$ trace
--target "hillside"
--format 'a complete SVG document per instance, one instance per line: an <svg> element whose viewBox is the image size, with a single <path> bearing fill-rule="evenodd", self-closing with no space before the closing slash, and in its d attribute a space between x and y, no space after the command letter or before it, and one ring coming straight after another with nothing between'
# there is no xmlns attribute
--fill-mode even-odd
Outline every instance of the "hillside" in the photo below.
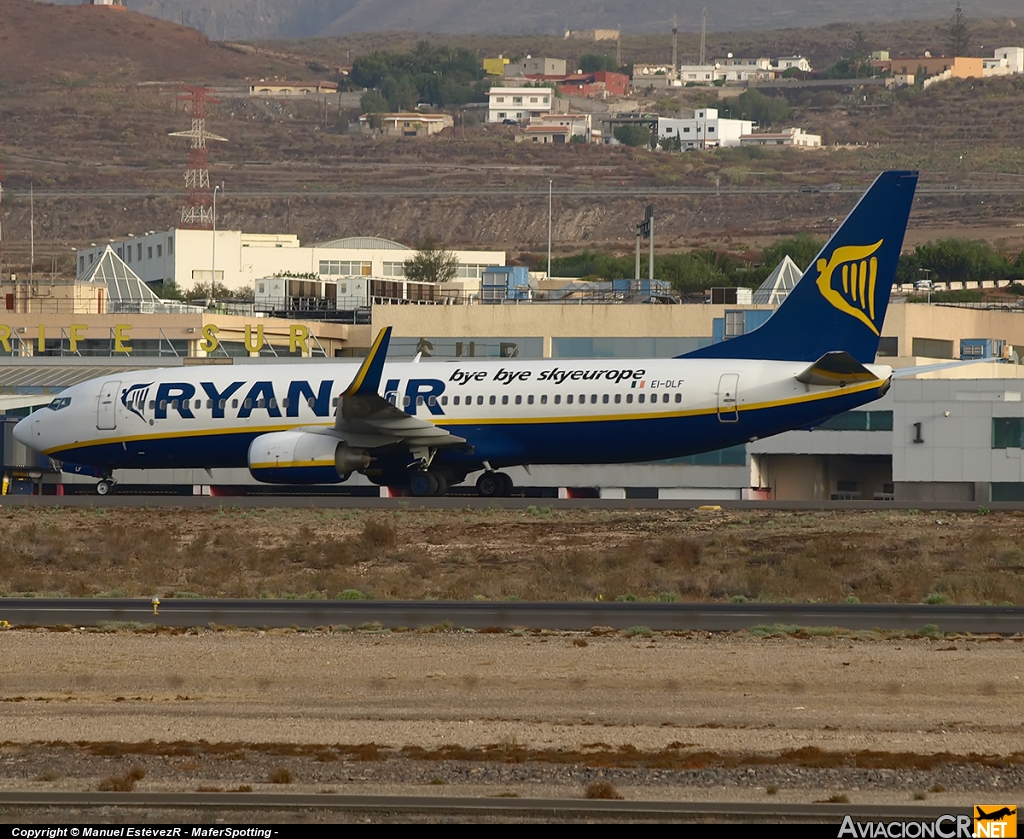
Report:
<svg viewBox="0 0 1024 839"><path fill-rule="evenodd" d="M667 32L674 13L683 32L699 32L703 0L652 0L638 7L574 0L553 4L544 0L521 0L513 4L497 0L392 0L386 3L358 0L207 0L200 5L190 0L131 0L130 7L142 13L194 26L213 38L245 40L342 35L354 32L409 31L423 33L544 33L561 35L569 29L620 28L629 33ZM715 31L746 29L751 31L818 26L849 20L861 25L892 21L949 18L955 4L949 0L905 0L896 7L885 0L855 0L841 4L817 0L771 0L755 4L744 0L721 0L708 8L708 26ZM1019 0L973 0L964 11L973 18L1006 18L1022 16ZM69 5L80 0L58 0Z"/></svg>
<svg viewBox="0 0 1024 839"><path fill-rule="evenodd" d="M49 265L51 255L66 260L73 247L177 223L188 142L167 135L189 127L189 114L176 99L182 77L217 86L220 103L210 106L208 129L229 139L210 150L211 181L225 184L218 200L218 225L256 232L292 232L308 243L347 235L380 235L414 244L431 234L447 245L502 248L515 255L546 250L548 180L555 189L554 252L600 247L630 253L634 242L628 226L650 200L657 204L659 250L703 246L745 255L778 237L806 229L822 236L882 168L921 168L923 184L941 191L919 197L911 222L910 243L953 234L982 237L1015 254L1024 246L1024 148L1024 78L950 82L917 93L809 91L792 96L792 123L824 136L832 148L809 152L725 150L704 154L673 154L604 146L537 147L514 142L511 127L476 125L471 117L430 140L406 140L348 133L355 106L344 108L336 97L286 100L247 96L246 77L317 75L307 63L342 63L338 41L283 42L248 56L209 41L194 31L129 12L97 8L47 6L23 0L3 0L6 13L0 20L0 158L6 179L3 208L5 262L28 249L30 183L35 189L36 254ZM692 88L658 99L636 99L626 105L664 113L714 102L717 91ZM793 42L824 37L825 29L784 33ZM845 190L801 193L802 184L836 184ZM401 50L404 36L377 36L377 44ZM658 191L711 188L722 185L722 195ZM1006 188L1002 194L970 192L971 185ZM883 38L888 30L867 29L868 40ZM736 34L757 44L755 33Z"/></svg>
<svg viewBox="0 0 1024 839"><path fill-rule="evenodd" d="M261 77L268 73L309 73L302 66L258 58L214 42L195 29L127 10L77 5L63 6L39 3L29 0L3 0L0 18L0 86L21 85L31 82L79 89L93 83L114 84L181 80L204 81Z"/></svg>

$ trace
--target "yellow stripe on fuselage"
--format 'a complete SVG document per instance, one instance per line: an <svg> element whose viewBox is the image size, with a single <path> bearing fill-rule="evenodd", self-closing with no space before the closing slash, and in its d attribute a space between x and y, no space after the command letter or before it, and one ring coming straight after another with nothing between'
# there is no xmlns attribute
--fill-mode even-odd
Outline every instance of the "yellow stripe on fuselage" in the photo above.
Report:
<svg viewBox="0 0 1024 839"><path fill-rule="evenodd" d="M471 418L453 418L445 416L435 421L432 417L428 420L443 427L454 426L551 424L655 420L718 414L721 410L714 405L703 408L671 411L663 410L639 413L561 416ZM120 437L100 438L82 441L46 450L42 453L50 457L59 452L85 447L162 439L240 434L258 434L282 431L305 427L334 427L332 420L328 422L299 422L283 425L202 429ZM745 405L730 406L723 412L731 415L736 411L743 413L837 398L882 387L888 380L876 379L869 382L817 393L813 393Z"/></svg>

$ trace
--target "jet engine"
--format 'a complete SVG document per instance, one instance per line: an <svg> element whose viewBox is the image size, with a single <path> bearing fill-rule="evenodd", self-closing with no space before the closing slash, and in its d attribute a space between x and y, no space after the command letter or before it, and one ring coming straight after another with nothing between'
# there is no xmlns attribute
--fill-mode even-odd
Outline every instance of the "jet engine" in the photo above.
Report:
<svg viewBox="0 0 1024 839"><path fill-rule="evenodd" d="M333 434L324 432L293 430L260 435L254 439L248 451L248 466L253 477L261 482L294 484L339 483L347 479L351 472L366 468L370 462L370 455L365 449L353 448Z"/></svg>

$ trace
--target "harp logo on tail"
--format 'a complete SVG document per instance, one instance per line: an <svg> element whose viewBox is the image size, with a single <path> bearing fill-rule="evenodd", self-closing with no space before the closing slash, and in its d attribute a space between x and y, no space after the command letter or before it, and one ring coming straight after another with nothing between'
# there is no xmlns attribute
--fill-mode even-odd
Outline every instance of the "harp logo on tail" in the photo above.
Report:
<svg viewBox="0 0 1024 839"><path fill-rule="evenodd" d="M824 298L837 309L861 321L877 336L881 331L875 324L875 296L878 262L874 255L884 241L880 240L872 245L852 246L842 246L835 249L828 260L818 258L816 266L819 273L817 286Z"/></svg>

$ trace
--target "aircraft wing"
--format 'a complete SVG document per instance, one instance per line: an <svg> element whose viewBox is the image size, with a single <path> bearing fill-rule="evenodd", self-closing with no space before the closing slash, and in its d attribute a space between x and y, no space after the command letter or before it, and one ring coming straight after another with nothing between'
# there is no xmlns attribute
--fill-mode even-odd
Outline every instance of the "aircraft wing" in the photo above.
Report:
<svg viewBox="0 0 1024 839"><path fill-rule="evenodd" d="M351 445L366 448L403 444L411 446L448 447L466 445L466 440L422 419L409 414L381 397L378 392L392 327L387 327L380 332L351 384L340 394L334 431Z"/></svg>

